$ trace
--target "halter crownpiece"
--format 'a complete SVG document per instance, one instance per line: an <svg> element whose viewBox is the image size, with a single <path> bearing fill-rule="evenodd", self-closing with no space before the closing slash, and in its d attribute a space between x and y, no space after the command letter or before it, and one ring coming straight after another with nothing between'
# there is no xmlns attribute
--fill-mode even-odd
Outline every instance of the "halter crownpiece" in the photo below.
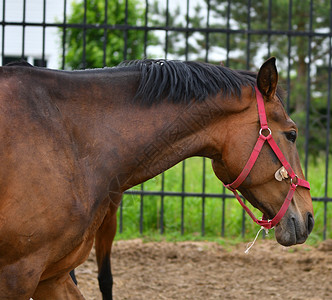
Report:
<svg viewBox="0 0 332 300"><path fill-rule="evenodd" d="M290 204L296 189L299 186L310 189L310 184L305 180L298 177L294 172L281 150L280 150L272 136L272 132L268 126L267 121L263 97L257 87L255 87L260 126L259 135L253 150L247 162L242 171L235 181L229 184L224 184L224 186L233 192L236 198L255 223L267 229L271 229L278 224L286 212ZM290 178L290 188L286 197L279 211L272 220L266 220L263 214L263 219L259 221L244 203L238 194L237 189L243 182L246 179L254 165L266 140L276 155Z"/></svg>

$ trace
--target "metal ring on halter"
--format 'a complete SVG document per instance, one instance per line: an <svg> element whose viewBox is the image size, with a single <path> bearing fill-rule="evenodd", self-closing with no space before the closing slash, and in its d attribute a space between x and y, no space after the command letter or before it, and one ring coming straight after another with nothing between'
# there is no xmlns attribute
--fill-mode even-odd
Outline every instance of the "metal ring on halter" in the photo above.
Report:
<svg viewBox="0 0 332 300"><path fill-rule="evenodd" d="M268 130L269 131L269 135L272 135L272 133L269 127L265 128L261 128L259 131L259 135L262 135L262 131L264 130Z"/></svg>
<svg viewBox="0 0 332 300"><path fill-rule="evenodd" d="M296 177L296 183L294 183L294 184L297 188L298 184L298 176L295 174L294 180ZM293 182L293 178L290 179L291 184L292 186Z"/></svg>

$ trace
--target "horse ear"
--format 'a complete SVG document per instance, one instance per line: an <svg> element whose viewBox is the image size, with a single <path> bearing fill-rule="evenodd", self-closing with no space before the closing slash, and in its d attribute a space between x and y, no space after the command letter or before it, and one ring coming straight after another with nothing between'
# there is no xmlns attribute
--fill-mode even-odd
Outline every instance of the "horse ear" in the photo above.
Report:
<svg viewBox="0 0 332 300"><path fill-rule="evenodd" d="M275 57L271 57L262 65L258 73L257 80L257 86L260 92L261 92L265 99L272 100L275 94L278 80L278 74L276 66L276 59Z"/></svg>

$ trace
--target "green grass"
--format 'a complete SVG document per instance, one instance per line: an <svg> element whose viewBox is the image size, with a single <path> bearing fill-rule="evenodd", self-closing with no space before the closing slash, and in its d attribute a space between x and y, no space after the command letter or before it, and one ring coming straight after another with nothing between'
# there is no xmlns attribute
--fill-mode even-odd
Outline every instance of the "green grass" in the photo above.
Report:
<svg viewBox="0 0 332 300"><path fill-rule="evenodd" d="M205 198L205 236L201 237L202 215L202 197L186 197L184 207L184 236L181 235L181 197L164 196L164 225L165 231L163 236L160 235L160 218L161 196L144 196L143 207L143 236L139 232L139 226L141 197L136 195L125 195L123 199L123 232L117 235L118 240L138 237L151 238L155 240L162 239L175 241L180 240L214 240L222 243L221 233L222 203L221 198ZM206 171L205 182L205 193L223 193L223 188L221 183L214 174L209 159L205 159L205 167L202 158L192 158L185 161L185 192L203 192L203 167ZM225 198L225 236L228 240L241 241L242 209L235 198ZM151 191L160 191L162 186L162 176L165 176L164 185L164 191L182 192L182 162L166 172L144 183L144 190ZM308 179L311 185L311 196L324 197L325 187L325 160L319 157L314 160L309 160ZM324 222L324 202L314 202L315 225L314 229L308 240L308 244L315 244L323 238ZM245 237L250 240L254 237L259 227L246 215ZM331 203L327 203L327 238L332 238L332 218ZM247 203L257 217L261 217L262 213L255 209ZM332 164L329 166L329 182L331 182L332 170ZM138 186L132 189L140 190L142 186ZM331 190L327 196L332 197ZM274 238L274 234L270 234L270 238Z"/></svg>
<svg viewBox="0 0 332 300"><path fill-rule="evenodd" d="M311 193L312 197L323 197L325 192L325 156L321 156L314 159L309 160L308 175L308 180L311 186ZM326 204L327 212L327 222L326 226L327 234L327 238L332 238L332 203L325 203L321 201L314 201L313 204L315 220L315 226L313 231L310 236L310 240L321 240L323 236L324 224L324 207ZM327 196L331 198L332 196L331 184L332 182L332 159L330 156L329 161L330 161L328 173L328 178L327 182L330 183L328 192Z"/></svg>

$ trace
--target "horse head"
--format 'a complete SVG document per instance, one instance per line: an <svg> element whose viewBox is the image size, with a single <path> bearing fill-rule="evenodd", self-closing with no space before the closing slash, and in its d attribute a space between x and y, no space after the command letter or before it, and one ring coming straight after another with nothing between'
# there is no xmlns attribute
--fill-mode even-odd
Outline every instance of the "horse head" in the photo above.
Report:
<svg viewBox="0 0 332 300"><path fill-rule="evenodd" d="M256 79L256 93L251 87L244 88L241 96L238 100L248 104L246 108L240 112L235 112L228 117L227 123L223 123L223 136L225 136L219 155L213 158L212 165L215 173L220 180L237 195L237 188L252 205L260 210L266 220L261 222L256 219L257 223L267 228L274 227L277 241L281 244L286 246L304 243L313 228L314 223L312 201L309 190L309 185L304 179L296 146L296 139L298 132L296 125L286 113L277 88L278 76L274 58L271 58L262 65ZM260 96L261 104L257 103ZM285 204L288 197L289 203Z"/></svg>

